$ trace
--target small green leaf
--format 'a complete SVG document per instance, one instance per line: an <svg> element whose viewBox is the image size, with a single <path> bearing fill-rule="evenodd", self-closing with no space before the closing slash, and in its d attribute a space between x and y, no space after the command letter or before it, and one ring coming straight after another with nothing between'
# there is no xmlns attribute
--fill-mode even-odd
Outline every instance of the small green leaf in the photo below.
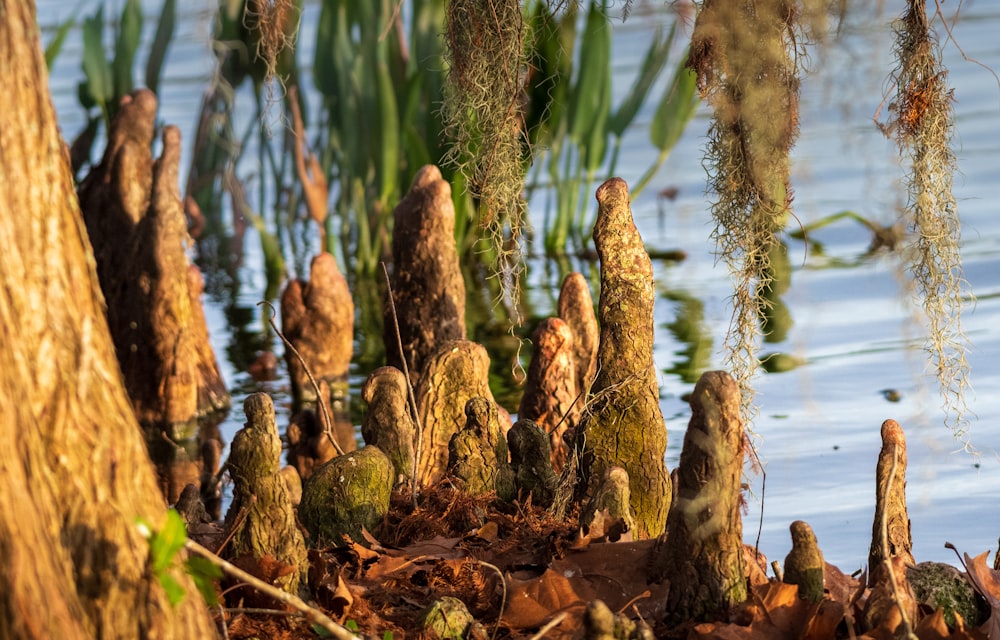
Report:
<svg viewBox="0 0 1000 640"><path fill-rule="evenodd" d="M163 526L159 531L154 533L150 541L150 550L152 562L153 573L159 573L171 565L180 549L184 546L187 536L183 518L173 509L168 509Z"/></svg>
<svg viewBox="0 0 1000 640"><path fill-rule="evenodd" d="M209 606L215 606L219 603L215 586L215 581L222 578L222 572L219 567L203 557L191 555L187 560L186 565L186 571L192 578L199 592Z"/></svg>
<svg viewBox="0 0 1000 640"><path fill-rule="evenodd" d="M145 84L154 94L158 94L158 87L167 50L169 46L174 32L176 17L176 0L164 0L153 42L151 46L145 72Z"/></svg>
<svg viewBox="0 0 1000 640"><path fill-rule="evenodd" d="M159 582L165 592L172 607L176 606L185 597L185 590L174 577L167 573L162 573L158 575Z"/></svg>

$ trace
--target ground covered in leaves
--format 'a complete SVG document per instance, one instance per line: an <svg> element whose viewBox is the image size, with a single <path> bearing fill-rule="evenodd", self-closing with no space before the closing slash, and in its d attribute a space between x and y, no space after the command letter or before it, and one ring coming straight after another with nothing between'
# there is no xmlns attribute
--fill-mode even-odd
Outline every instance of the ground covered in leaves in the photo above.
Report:
<svg viewBox="0 0 1000 640"><path fill-rule="evenodd" d="M1000 639L1000 570L987 565L987 553L966 560L965 578L976 592L981 616L973 622L918 600L904 578L897 581L897 590L887 596L866 587L866 575L846 575L832 565L826 564L823 599L815 603L799 598L798 587L766 575L767 560L745 546L749 598L725 619L666 628L662 622L668 582L647 584L646 571L656 540L633 541L628 533L618 536L613 522L582 535L570 517L558 520L533 505L504 505L488 497L471 497L454 489L446 480L423 493L416 509L407 496L397 495L381 527L346 545L309 551L308 589L311 603L363 637L382 638L697 638L733 640L857 638L883 640L899 636L899 617L890 610L878 627L867 628L873 606L896 608L896 597L918 615L910 621L916 639ZM221 585L228 638L307 638L320 636L306 620L238 584ZM592 610L594 601L601 601L615 614L613 626L603 631ZM259 574L277 576L294 568L245 558L258 566L248 568ZM208 544L221 544L211 529L195 529L190 534ZM438 631L428 630L437 619Z"/></svg>

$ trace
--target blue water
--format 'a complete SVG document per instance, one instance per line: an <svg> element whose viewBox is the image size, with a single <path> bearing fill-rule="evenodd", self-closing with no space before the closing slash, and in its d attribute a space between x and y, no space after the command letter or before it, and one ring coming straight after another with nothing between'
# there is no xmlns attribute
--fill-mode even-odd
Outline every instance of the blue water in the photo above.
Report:
<svg viewBox="0 0 1000 640"><path fill-rule="evenodd" d="M944 424L937 387L922 346L924 331L905 285L905 269L897 252L864 257L870 238L866 229L847 219L812 234L823 245L822 254L789 237L790 285L782 297L794 321L783 341L762 346L762 353L780 351L799 357L805 364L785 373L761 375L755 382L760 413L752 426L766 475L748 473L748 508L744 522L745 540L755 543L762 511L760 542L762 552L779 561L790 547L787 526L799 518L812 524L827 559L849 572L866 562L874 507L874 468L880 444L879 426L886 417L900 421L909 441L908 495L916 559L954 561L945 540L973 555L995 548L1000 531L1000 511L994 507L1000 490L1000 322L1000 82L989 69L1000 69L1000 9L995 3L966 1L952 31L958 43L945 42L945 57L955 97L955 150L960 168L954 184L962 221L964 274L978 300L964 309L963 325L971 341L970 439L979 456L968 455ZM848 208L885 225L895 221L905 203L904 171L894 142L883 138L871 120L891 87L887 79L893 65L889 24L903 6L895 0L876 10L856 2L839 38L811 51L810 72L802 79L801 133L793 154L794 212L803 225ZM660 376L662 405L669 432L668 465L676 465L690 411L680 397L692 387L674 372L688 346L670 331L686 297L702 304L701 332L711 343L709 368L722 367L722 347L731 314L729 276L714 254L705 174L701 161L710 112L704 105L651 186L633 201L634 216L648 246L654 250L683 249L688 258L681 262L653 261L658 293L655 354ZM214 60L208 47L211 2L182 0L176 38L170 51L161 92L161 119L179 125L189 143ZM614 20L616 96L627 87L654 25L669 18L658 3L647 3L624 24ZM72 137L85 123L76 99L81 44L78 31L71 35L52 72L51 86L65 136ZM234 334L218 301L206 299L206 311L223 374L235 391L233 416L221 426L227 440L242 425L241 396L256 386L225 357ZM651 109L646 109L626 136L618 173L634 182L656 155L645 140ZM254 310L264 290L259 243L249 231L238 306ZM556 283L543 261L530 263L528 299L541 314L551 309ZM40 1L44 40L51 38L51 27L75 12L68 2ZM309 52L318 4L307 1L303 49ZM253 118L253 101L242 95L236 103L243 126ZM541 193L531 203L532 220L541 221L546 201ZM667 186L679 189L675 201L658 200L656 193ZM902 398L893 404L881 391L896 389ZM91 14L95 3L85 1L75 15ZM281 402L282 384L265 385ZM159 7L148 7L147 29ZM979 63L964 60L958 46Z"/></svg>

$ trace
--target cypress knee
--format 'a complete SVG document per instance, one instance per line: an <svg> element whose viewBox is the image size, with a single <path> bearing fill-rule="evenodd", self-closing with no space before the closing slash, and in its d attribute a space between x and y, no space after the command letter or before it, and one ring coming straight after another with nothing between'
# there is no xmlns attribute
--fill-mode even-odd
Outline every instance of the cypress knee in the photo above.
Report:
<svg viewBox="0 0 1000 640"><path fill-rule="evenodd" d="M740 413L741 397L737 382L726 372L712 371L702 374L691 396L692 415L685 436L677 474L677 498L668 516L666 540L655 553L650 575L655 580L666 578L670 583L666 606L668 621L672 623L723 618L732 607L744 601L747 595L744 561L740 507L741 476L743 465L743 424Z"/></svg>
<svg viewBox="0 0 1000 640"><path fill-rule="evenodd" d="M572 272L566 276L562 284L558 300L558 316L568 324L572 331L574 357L576 368L578 388L586 395L590 388L595 376L597 364L597 352L599 341L599 328L588 283L585 277L580 272Z"/></svg>
<svg viewBox="0 0 1000 640"><path fill-rule="evenodd" d="M596 190L599 209L594 230L594 238L601 262L601 288L599 312L601 330L598 354L598 370L588 404L589 414L583 418L576 439L582 448L581 470L592 489L610 466L623 466L630 479L631 506L636 522L635 534L638 539L654 537L663 532L671 499L670 477L664 461L667 434L659 404L659 392L653 356L653 315L655 298L652 265L632 218L626 182L614 177Z"/></svg>
<svg viewBox="0 0 1000 640"><path fill-rule="evenodd" d="M910 524L905 496L907 458L905 438L902 428L895 420L884 420L881 426L882 447L879 454L876 471L876 506L869 557L869 586L873 586L883 578L883 567L886 560L899 556L904 565L913 566L915 562L911 552L912 546ZM885 524L887 548L883 547L882 532L883 519Z"/></svg>
<svg viewBox="0 0 1000 640"><path fill-rule="evenodd" d="M561 468L568 454L568 447L563 440L563 435L567 430L575 427L584 402L579 396L578 379L575 360L573 334L569 325L561 319L553 317L546 319L539 324L532 336L533 348L524 391L518 410L518 417L532 420L550 436L551 463L557 470Z"/></svg>
<svg viewBox="0 0 1000 640"><path fill-rule="evenodd" d="M242 560L241 565L246 567L248 558L258 561L270 558L296 569L278 579L276 585L291 593L296 593L300 580L306 578L307 556L303 537L297 526L286 482L281 473L281 441L276 427L273 402L267 394L257 392L247 397L244 403L247 423L233 438L228 465L233 482L233 500L226 517L226 528L231 540L228 550L229 557Z"/></svg>
<svg viewBox="0 0 1000 640"><path fill-rule="evenodd" d="M448 467L448 445L453 434L457 432L466 421L465 410L467 401L475 397L483 397L493 402L493 396L489 388L489 357L484 347L474 342L459 340L445 343L428 359L415 389L416 403L422 426L422 434L417 472L420 483L425 486L431 484L442 477ZM500 426L504 434L509 428L509 424Z"/></svg>
<svg viewBox="0 0 1000 640"><path fill-rule="evenodd" d="M792 549L785 558L783 582L799 586L799 597L813 603L819 603L824 597L824 583L825 563L815 535L810 526L805 521L793 521L790 526Z"/></svg>
<svg viewBox="0 0 1000 640"><path fill-rule="evenodd" d="M530 494L533 504L545 508L551 507L559 480L552 467L551 454L548 436L535 422L529 419L519 419L506 435L518 493L521 500L525 502Z"/></svg>
<svg viewBox="0 0 1000 640"><path fill-rule="evenodd" d="M97 264L98 277L105 298L108 321L126 387L141 424L171 430L175 441L191 436L198 417L229 405L229 398L208 339L208 332L200 302L200 279L192 276L186 250L189 239L178 184L181 133L174 125L163 128L161 157L154 162L151 150L158 102L149 90L138 90L125 99L111 125L104 157L79 186L81 208Z"/></svg>
<svg viewBox="0 0 1000 640"><path fill-rule="evenodd" d="M368 404L368 410L364 418L361 429L366 444L378 446L392 461L396 476L396 486L408 483L413 476L415 430L407 400L407 382L404 374L394 367L379 367L370 374L362 389L362 397Z"/></svg>
<svg viewBox="0 0 1000 640"><path fill-rule="evenodd" d="M331 545L338 546L343 545L347 536L355 541L363 541L363 529L374 531L387 513L395 474L391 461L377 446L365 446L359 450L334 458L314 471L313 475L304 483L298 515L309 533L311 546Z"/></svg>
<svg viewBox="0 0 1000 640"><path fill-rule="evenodd" d="M395 208L392 243L392 261L391 294L395 308L402 348L411 381L415 384L427 360L445 341L466 339L465 308L466 294L454 236L455 216L450 184L442 178L439 168L427 164L418 171L408 192ZM387 364L404 371L390 305L385 303L383 328Z"/></svg>
<svg viewBox="0 0 1000 640"><path fill-rule="evenodd" d="M448 448L448 473L459 481L460 489L471 495L481 495L495 492L499 500L510 501L514 496L514 473L509 462L507 442L499 424L497 408L494 402L482 397L469 399L465 407L466 425L451 437Z"/></svg>
<svg viewBox="0 0 1000 640"><path fill-rule="evenodd" d="M290 377L295 410L317 402L316 392L306 374L306 367L317 381L326 381L332 394L326 399L333 408L339 403L345 404L348 371L353 352L354 306L347 280L339 270L333 255L323 252L313 258L308 281L296 279L289 282L281 298L282 327L285 337L295 348L302 360L286 348L285 357ZM354 449L346 442L338 442L346 450Z"/></svg>

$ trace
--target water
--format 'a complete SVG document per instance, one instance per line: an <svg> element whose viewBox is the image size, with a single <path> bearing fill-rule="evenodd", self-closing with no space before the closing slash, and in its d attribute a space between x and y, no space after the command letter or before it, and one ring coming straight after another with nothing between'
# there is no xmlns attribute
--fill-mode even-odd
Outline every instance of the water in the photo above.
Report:
<svg viewBox="0 0 1000 640"><path fill-rule="evenodd" d="M955 562L945 540L972 555L997 547L1000 513L994 506L1000 482L1000 272L1000 185L996 168L1000 162L1000 82L986 67L965 60L953 42L944 49L955 95L957 174L954 187L962 218L964 273L978 299L964 310L964 326L972 341L971 440L981 456L955 452L961 445L944 426L936 384L922 346L922 330L906 292L899 254L865 255L871 237L863 227L847 219L811 234L822 246L822 253L788 237L790 279L782 298L792 321L785 338L761 351L790 353L805 363L785 373L761 375L755 383L760 414L753 426L766 475L751 475L744 535L751 544L760 536L761 551L779 561L789 549L788 524L799 518L812 524L827 559L849 572L866 562L874 507L874 473L881 421L891 417L903 424L909 442L908 495L916 559ZM850 17L839 40L811 52L811 73L802 81L801 134L793 154L794 211L803 225L848 208L885 225L895 221L906 197L896 147L879 133L871 120L889 86L886 79L892 67L889 21L903 9L898 0ZM662 406L669 430L668 465L676 466L690 410L680 397L691 389L691 351L697 351L699 369L722 367L721 348L731 315L729 276L715 258L701 157L710 112L704 106L650 187L632 202L635 218L651 251L684 250L684 262L653 261L658 290L655 355L660 374ZM241 405L245 394L259 389L275 394L281 412L287 412L287 390L282 383L254 383L244 371L247 351L269 342L257 304L265 286L258 241L249 231L239 290L230 301L217 294L206 298L206 313L224 376L234 391L234 411L221 428L227 441L242 424ZM181 126L188 144L213 62L208 46L210 3L205 0L180 1L180 18L161 90L161 120ZM966 54L989 68L1000 69L1000 9L995 3L966 1L952 33ZM80 33L72 33L52 73L51 86L65 136L73 137L85 123L75 97L79 79ZM637 13L624 25L615 20L616 92L627 88L651 25L664 18L654 2L652 16ZM646 142L649 108L626 137L618 174L635 181L655 155ZM537 258L530 263L528 301L537 317L551 312L557 290L557 268ZM39 14L48 28L70 15L71 7L55 0L42 0ZM242 95L236 104L244 126L253 116L252 100ZM533 220L541 220L545 199L540 195L531 202ZM656 193L665 186L678 188L675 201L660 200ZM304 36L302 62L311 61L312 36ZM86 1L76 15L91 14L95 3ZM318 14L317 2L306 2L307 17ZM899 402L889 402L885 389L899 391ZM359 384L365 372L355 367L352 383ZM186 145L182 166L188 166L190 150ZM690 320L687 332L677 325Z"/></svg>

